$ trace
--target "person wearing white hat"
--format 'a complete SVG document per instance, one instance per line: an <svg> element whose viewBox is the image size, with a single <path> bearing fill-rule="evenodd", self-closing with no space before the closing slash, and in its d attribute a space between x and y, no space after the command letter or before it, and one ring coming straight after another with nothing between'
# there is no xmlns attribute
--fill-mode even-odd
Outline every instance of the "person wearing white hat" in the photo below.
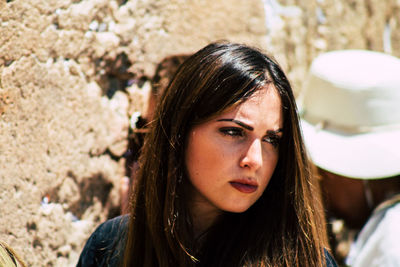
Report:
<svg viewBox="0 0 400 267"><path fill-rule="evenodd" d="M321 179L322 191L325 197L327 211L334 216L343 219L349 227L358 229L362 228L351 247L345 263L354 267L383 267L400 266L400 63L400 59L383 53L364 50L340 50L321 54L312 62L302 95L298 98L301 115L301 125L307 149L313 162L318 168Z"/></svg>

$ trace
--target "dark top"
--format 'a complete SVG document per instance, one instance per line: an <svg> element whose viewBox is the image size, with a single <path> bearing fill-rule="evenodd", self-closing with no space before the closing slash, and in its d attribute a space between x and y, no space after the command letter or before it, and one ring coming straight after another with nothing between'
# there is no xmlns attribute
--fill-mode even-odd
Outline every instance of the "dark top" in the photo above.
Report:
<svg viewBox="0 0 400 267"><path fill-rule="evenodd" d="M113 267L121 265L123 258L123 254L127 236L129 217L128 215L123 215L107 221L100 225L90 237L87 242L80 256L77 267L88 267L97 266L102 267L113 266ZM330 254L325 249L326 265L328 267L337 267L337 264Z"/></svg>
<svg viewBox="0 0 400 267"><path fill-rule="evenodd" d="M87 241L80 256L77 267L92 267L96 266L100 267L113 266L113 267L120 266L122 262L124 249L126 242L129 220L129 215L123 215L104 222L95 230Z"/></svg>

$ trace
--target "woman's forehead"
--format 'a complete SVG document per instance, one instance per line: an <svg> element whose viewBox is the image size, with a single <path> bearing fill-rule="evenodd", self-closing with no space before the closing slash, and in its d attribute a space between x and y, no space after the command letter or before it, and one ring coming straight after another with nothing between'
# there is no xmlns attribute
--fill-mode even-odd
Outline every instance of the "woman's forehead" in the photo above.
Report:
<svg viewBox="0 0 400 267"><path fill-rule="evenodd" d="M255 126L258 125L262 125L270 130L277 130L283 128L283 117L281 101L280 97L276 89L271 87L268 90L262 89L256 92L245 101L228 107L217 115L212 117L209 121L221 120L233 120L231 119L239 120L249 125Z"/></svg>

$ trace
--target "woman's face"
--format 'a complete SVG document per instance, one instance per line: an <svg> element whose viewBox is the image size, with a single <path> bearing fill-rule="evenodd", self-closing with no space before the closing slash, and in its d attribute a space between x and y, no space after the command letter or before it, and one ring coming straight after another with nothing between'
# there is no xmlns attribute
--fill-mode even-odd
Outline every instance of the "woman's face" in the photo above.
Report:
<svg viewBox="0 0 400 267"><path fill-rule="evenodd" d="M258 91L245 102L239 105L229 108L216 117L192 128L188 138L185 161L190 181L193 186L192 203L192 211L199 213L214 214L224 211L240 213L245 211L257 201L263 193L269 182L276 166L278 159L279 140L282 135L283 119L280 96L274 86L270 85Z"/></svg>

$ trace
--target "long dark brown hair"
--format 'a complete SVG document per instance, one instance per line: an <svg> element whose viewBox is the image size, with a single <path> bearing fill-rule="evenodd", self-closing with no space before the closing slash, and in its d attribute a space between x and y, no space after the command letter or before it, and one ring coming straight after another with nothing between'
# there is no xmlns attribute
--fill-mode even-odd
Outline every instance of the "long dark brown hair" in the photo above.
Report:
<svg viewBox="0 0 400 267"><path fill-rule="evenodd" d="M281 68L275 61L258 50L245 45L222 42L210 44L188 58L181 66L162 96L145 142L140 160L140 166L132 202L128 238L125 251L124 266L303 266L325 266L324 249L326 242L325 227L318 188L306 155L299 127L299 123L294 96L290 84ZM225 212L207 232L202 242L195 242L192 227L192 221L189 210L187 190L188 180L184 163L186 138L193 125L206 120L231 106L245 101L260 88L265 88L265 84L273 84L280 94L284 119L283 134L279 149L279 159L274 173L263 195L244 213L233 213Z"/></svg>

